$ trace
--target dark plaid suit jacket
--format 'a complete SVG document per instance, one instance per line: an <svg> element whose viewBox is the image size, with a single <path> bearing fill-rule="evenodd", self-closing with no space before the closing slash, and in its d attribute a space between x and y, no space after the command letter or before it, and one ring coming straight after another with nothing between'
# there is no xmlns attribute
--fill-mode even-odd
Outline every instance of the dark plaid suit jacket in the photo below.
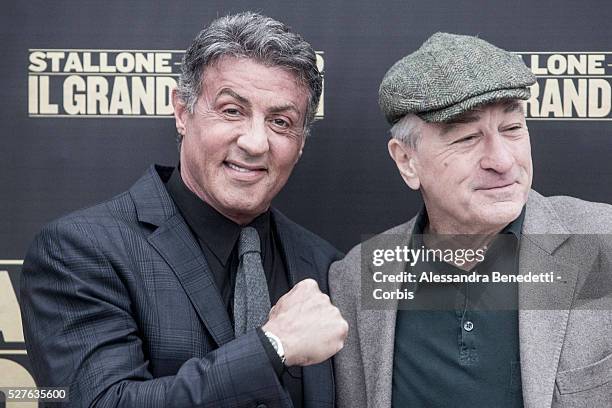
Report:
<svg viewBox="0 0 612 408"><path fill-rule="evenodd" d="M235 340L231 323L200 247L168 194L161 178L168 174L169 168L153 166L130 190L100 205L73 213L46 226L35 239L24 261L21 285L21 304L27 348L38 386L69 386L70 407L239 407L292 407L289 395L282 387L255 330ZM273 212L292 285L307 277L316 279L321 289L327 293L327 272L329 265L341 255L326 242L292 222L277 211ZM329 360L303 369L305 407L333 407L334 394L331 364Z"/></svg>

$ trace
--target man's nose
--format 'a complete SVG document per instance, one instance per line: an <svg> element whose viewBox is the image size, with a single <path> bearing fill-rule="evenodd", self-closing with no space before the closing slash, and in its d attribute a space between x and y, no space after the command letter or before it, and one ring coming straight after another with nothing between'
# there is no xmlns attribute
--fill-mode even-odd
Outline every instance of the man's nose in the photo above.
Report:
<svg viewBox="0 0 612 408"><path fill-rule="evenodd" d="M510 170L514 164L514 157L506 139L496 131L489 134L484 143L484 153L480 163L482 168L488 170L493 170L498 173L504 173Z"/></svg>
<svg viewBox="0 0 612 408"><path fill-rule="evenodd" d="M249 126L245 127L244 132L239 137L237 141L238 146L247 153L252 156L259 156L265 154L269 149L268 134L266 124L264 120L252 120Z"/></svg>

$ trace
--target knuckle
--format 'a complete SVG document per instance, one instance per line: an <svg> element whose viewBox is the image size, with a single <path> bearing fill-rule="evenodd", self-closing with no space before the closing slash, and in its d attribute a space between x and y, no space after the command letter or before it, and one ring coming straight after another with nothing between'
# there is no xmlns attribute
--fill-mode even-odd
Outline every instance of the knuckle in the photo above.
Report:
<svg viewBox="0 0 612 408"><path fill-rule="evenodd" d="M342 320L343 318L339 309L336 307L332 305L332 312L331 312L336 319L340 319Z"/></svg>
<svg viewBox="0 0 612 408"><path fill-rule="evenodd" d="M318 288L318 284L317 283L314 279L310 278L308 278L304 280L304 281L310 289L311 288Z"/></svg>
<svg viewBox="0 0 612 408"><path fill-rule="evenodd" d="M316 285L316 283L313 279L309 278L308 278L298 282L297 286L302 287L300 288L308 289L313 288L314 285Z"/></svg>

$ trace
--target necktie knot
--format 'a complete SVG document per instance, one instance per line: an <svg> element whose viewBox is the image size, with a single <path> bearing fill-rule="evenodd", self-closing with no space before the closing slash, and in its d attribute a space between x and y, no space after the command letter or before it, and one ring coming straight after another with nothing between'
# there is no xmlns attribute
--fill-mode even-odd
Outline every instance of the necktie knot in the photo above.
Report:
<svg viewBox="0 0 612 408"><path fill-rule="evenodd" d="M239 256L241 259L244 254L252 252L261 253L260 243L260 239L258 233L256 229L252 227L246 227L241 230L239 240Z"/></svg>

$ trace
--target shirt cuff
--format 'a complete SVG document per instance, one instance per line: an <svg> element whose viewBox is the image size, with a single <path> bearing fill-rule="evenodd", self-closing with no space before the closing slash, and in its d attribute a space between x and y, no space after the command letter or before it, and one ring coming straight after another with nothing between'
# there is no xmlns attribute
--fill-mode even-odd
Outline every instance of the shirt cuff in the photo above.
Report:
<svg viewBox="0 0 612 408"><path fill-rule="evenodd" d="M270 361L277 375L280 379L284 371L285 367L280 357L272 345L270 341L266 336L261 328L257 328L256 330L263 346Z"/></svg>

